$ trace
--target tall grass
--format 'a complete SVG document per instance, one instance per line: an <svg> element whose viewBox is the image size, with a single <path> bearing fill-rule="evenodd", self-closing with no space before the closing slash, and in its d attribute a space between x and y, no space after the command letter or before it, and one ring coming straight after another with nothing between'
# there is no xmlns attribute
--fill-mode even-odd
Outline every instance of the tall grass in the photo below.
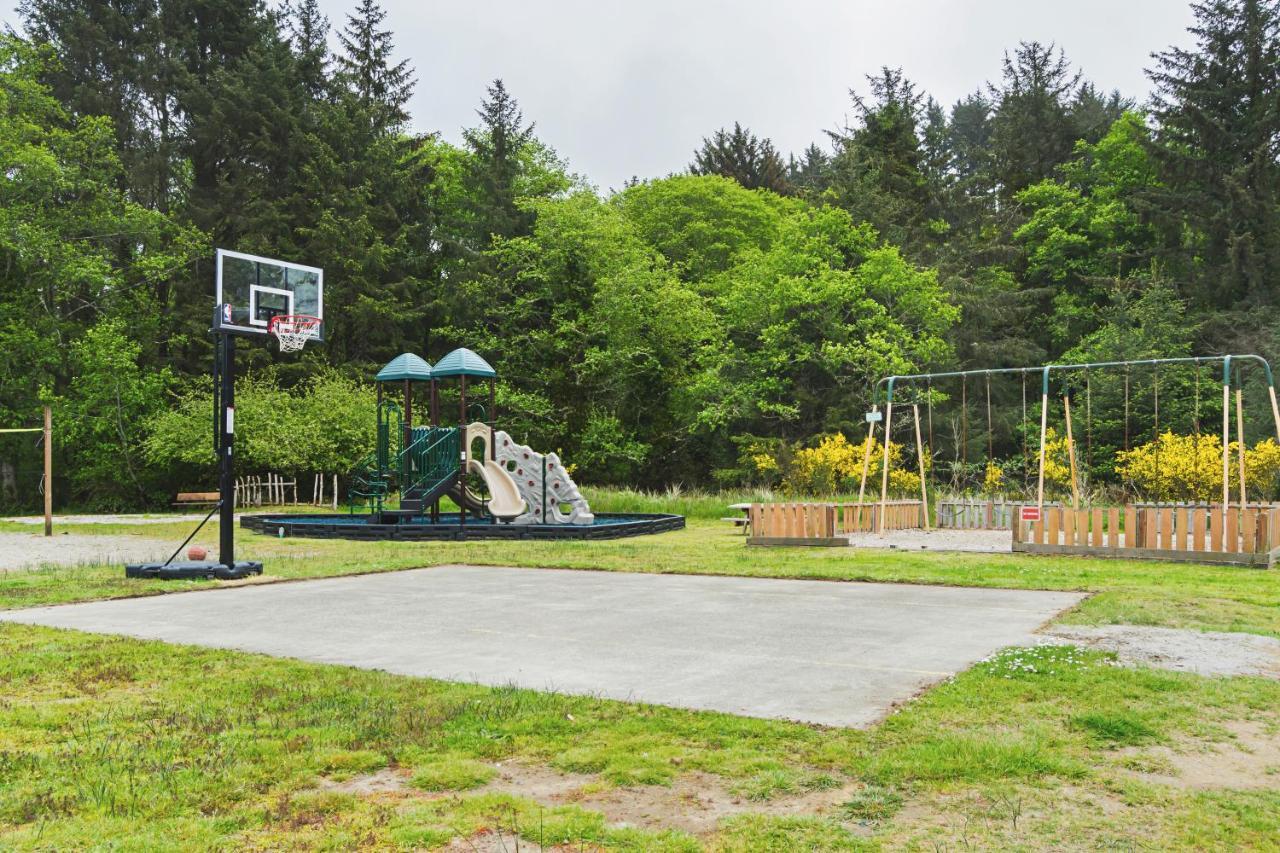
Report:
<svg viewBox="0 0 1280 853"><path fill-rule="evenodd" d="M767 489L745 489L714 492L673 486L661 491L650 491L612 487L587 487L582 490L593 511L601 513L664 513L679 514L692 519L716 519L738 515L737 511L729 509L732 504L783 500L790 501L824 501L856 502L856 495L813 498L779 494Z"/></svg>

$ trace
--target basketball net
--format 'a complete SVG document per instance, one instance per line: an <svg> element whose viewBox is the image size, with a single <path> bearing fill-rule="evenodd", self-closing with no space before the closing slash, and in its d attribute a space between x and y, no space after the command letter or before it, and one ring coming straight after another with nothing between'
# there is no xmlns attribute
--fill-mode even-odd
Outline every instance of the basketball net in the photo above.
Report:
<svg viewBox="0 0 1280 853"><path fill-rule="evenodd" d="M320 318L306 315L277 315L269 320L268 331L277 339L280 352L294 352L302 350L307 341L318 336L321 323Z"/></svg>

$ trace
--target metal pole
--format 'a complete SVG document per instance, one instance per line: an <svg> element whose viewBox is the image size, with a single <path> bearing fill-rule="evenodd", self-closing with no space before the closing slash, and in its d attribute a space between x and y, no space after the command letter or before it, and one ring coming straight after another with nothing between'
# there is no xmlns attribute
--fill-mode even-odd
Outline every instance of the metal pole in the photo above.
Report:
<svg viewBox="0 0 1280 853"><path fill-rule="evenodd" d="M44 534L47 538L53 535L52 524L52 429L51 408L48 404L43 407L44 422L43 427L44 473Z"/></svg>
<svg viewBox="0 0 1280 853"><path fill-rule="evenodd" d="M877 532L882 535L884 531L885 516L887 500L887 486L888 482L892 408L893 380L891 379L889 385L886 406L883 462L882 471L882 480L879 511L879 516L877 520Z"/></svg>
<svg viewBox="0 0 1280 853"><path fill-rule="evenodd" d="M463 373L460 384L460 415L458 428L461 450L458 486L460 526L465 526L466 512L465 502L466 494L466 483L467 459L469 450L467 438L466 419L466 392L467 378Z"/></svg>
<svg viewBox="0 0 1280 853"><path fill-rule="evenodd" d="M1037 504L1039 514L1043 517L1044 491L1045 462L1046 454L1047 410L1049 375L1049 367L1044 367L1043 371L1041 409L1042 407L1040 430L1038 475Z"/></svg>
<svg viewBox="0 0 1280 853"><path fill-rule="evenodd" d="M404 407L404 413L402 443L402 450L407 450L412 443L412 388L411 381L406 378L403 383Z"/></svg>
<svg viewBox="0 0 1280 853"><path fill-rule="evenodd" d="M233 335L219 335L221 344L218 348L221 359L218 368L221 385L219 390L220 408L220 431L219 456L220 478L219 536L220 546L219 562L231 569L235 566L234 542L234 524L235 492L233 447L234 443L234 392L235 342Z"/></svg>
<svg viewBox="0 0 1280 853"><path fill-rule="evenodd" d="M913 403L913 415L917 448L918 464L921 488L923 527L927 532L930 528L929 515L929 509L926 485L925 470L918 404Z"/></svg>
<svg viewBox="0 0 1280 853"><path fill-rule="evenodd" d="M1222 392L1223 408L1222 431L1222 499L1221 514L1224 531L1229 500L1229 437L1230 407L1230 355L1223 362L1223 388Z"/></svg>

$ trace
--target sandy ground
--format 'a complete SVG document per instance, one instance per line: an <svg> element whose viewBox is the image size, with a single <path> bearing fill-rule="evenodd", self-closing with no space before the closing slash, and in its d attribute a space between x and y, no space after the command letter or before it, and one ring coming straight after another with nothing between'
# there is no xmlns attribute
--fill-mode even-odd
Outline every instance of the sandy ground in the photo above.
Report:
<svg viewBox="0 0 1280 853"><path fill-rule="evenodd" d="M1008 553L1012 551L1010 530L937 529L929 530L908 530L890 531L882 535L870 533L849 535L850 544L854 547L912 550L963 551L993 553Z"/></svg>
<svg viewBox="0 0 1280 853"><path fill-rule="evenodd" d="M1123 663L1145 665L1190 672L1206 676L1233 676L1244 675L1280 678L1280 640L1246 633L1207 632L1172 628L1111 625L1107 626L1057 626L1044 631L1046 636L1093 648L1114 651Z"/></svg>
<svg viewBox="0 0 1280 853"><path fill-rule="evenodd" d="M52 516L55 529L62 524L159 524L192 520L197 521L202 520L206 513L196 514L113 514ZM12 523L42 525L44 521L43 516L25 516L23 517L8 517L0 520ZM235 517L239 519L239 513Z"/></svg>
<svg viewBox="0 0 1280 853"><path fill-rule="evenodd" d="M37 533L0 533L0 571L28 570L46 565L70 566L107 563L112 564L167 559L181 541L172 542L139 538L134 536L76 534L66 533L47 538Z"/></svg>

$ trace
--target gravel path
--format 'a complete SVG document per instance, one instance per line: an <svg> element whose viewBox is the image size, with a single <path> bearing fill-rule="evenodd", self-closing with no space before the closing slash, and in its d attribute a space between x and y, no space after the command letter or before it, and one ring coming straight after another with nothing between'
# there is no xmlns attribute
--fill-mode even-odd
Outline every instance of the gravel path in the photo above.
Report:
<svg viewBox="0 0 1280 853"><path fill-rule="evenodd" d="M852 547L912 550L962 551L992 553L1011 553L1011 534L1008 530L938 529L928 530L914 529L890 531L882 535L872 533L850 534L848 538Z"/></svg>
<svg viewBox="0 0 1280 853"><path fill-rule="evenodd" d="M39 533L0 533L0 571L28 570L47 565L73 566L106 563L110 564L167 559L181 540L174 542L119 535L59 534L47 538Z"/></svg>
<svg viewBox="0 0 1280 853"><path fill-rule="evenodd" d="M1194 673L1206 676L1233 676L1244 675L1280 678L1280 640L1246 633L1207 632L1171 628L1112 625L1091 627L1079 626L1063 626L1051 628L1044 632L1046 636L1093 648L1116 652L1122 663L1138 664Z"/></svg>

